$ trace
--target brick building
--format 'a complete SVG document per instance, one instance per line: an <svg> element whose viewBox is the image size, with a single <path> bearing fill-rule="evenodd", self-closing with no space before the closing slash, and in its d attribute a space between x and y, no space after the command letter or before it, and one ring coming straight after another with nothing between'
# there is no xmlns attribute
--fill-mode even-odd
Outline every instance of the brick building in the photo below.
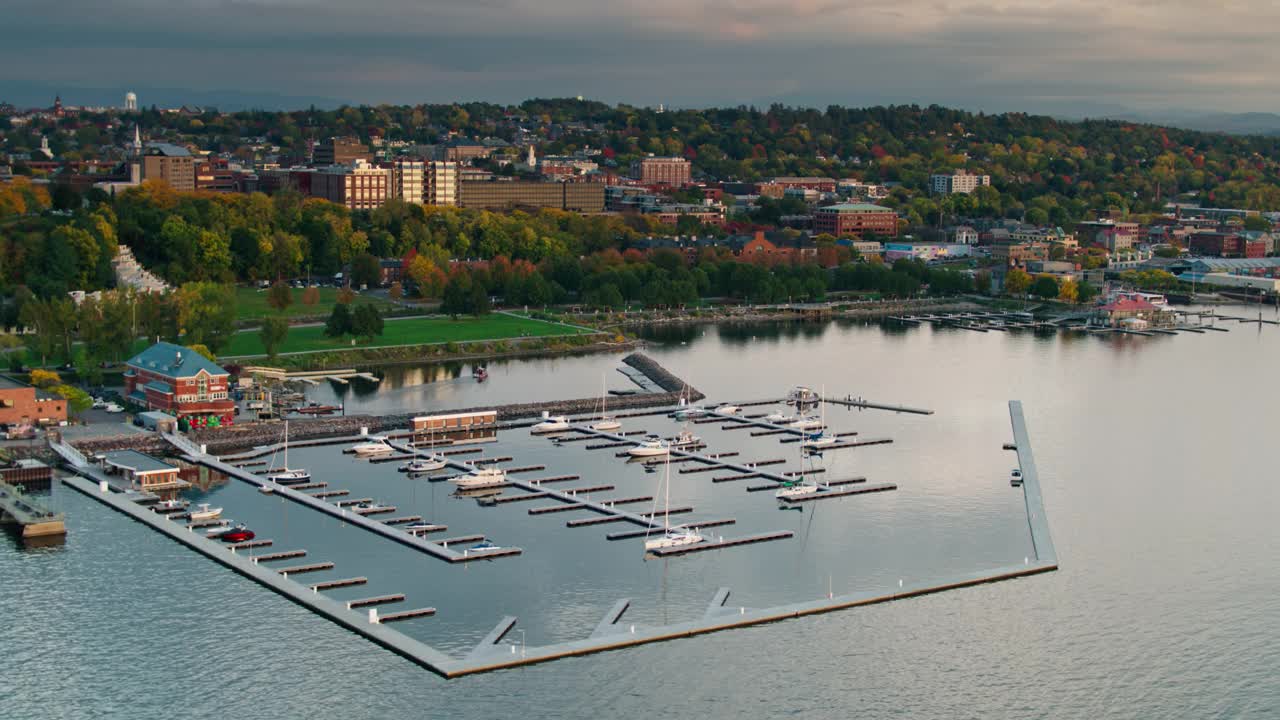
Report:
<svg viewBox="0 0 1280 720"><path fill-rule="evenodd" d="M588 213L604 212L604 185L597 183L577 183L522 181L461 181L459 185L458 204L463 207L495 210L521 208L550 208Z"/></svg>
<svg viewBox="0 0 1280 720"><path fill-rule="evenodd" d="M67 403L64 398L48 393L5 376L0 376L0 424L13 425L55 424L67 420Z"/></svg>
<svg viewBox="0 0 1280 720"><path fill-rule="evenodd" d="M837 237L846 236L862 237L868 235L874 235L884 237L896 237L898 232L898 217L895 211L881 206L863 203L846 203L819 208L814 211L813 220L813 231L818 234L826 233Z"/></svg>
<svg viewBox="0 0 1280 720"><path fill-rule="evenodd" d="M665 157L651 156L635 161L632 166L632 176L639 180L642 185L665 185L675 187L682 187L691 183L691 164L688 159L681 157Z"/></svg>
<svg viewBox="0 0 1280 720"><path fill-rule="evenodd" d="M1198 232L1190 235L1188 246L1193 255L1228 258L1258 258L1265 257L1267 251L1266 242L1262 240L1248 240L1237 233L1229 232Z"/></svg>
<svg viewBox="0 0 1280 720"><path fill-rule="evenodd" d="M339 165L347 165L359 160L369 162L374 158L366 145L359 142L357 138L349 137L332 137L317 143L313 149L313 163L318 166Z"/></svg>
<svg viewBox="0 0 1280 720"><path fill-rule="evenodd" d="M229 395L228 383L229 373L216 364L191 349L166 342L160 342L143 351L128 361L124 375L126 399L152 410L160 410L174 415L194 427L213 427L232 424L236 405Z"/></svg>

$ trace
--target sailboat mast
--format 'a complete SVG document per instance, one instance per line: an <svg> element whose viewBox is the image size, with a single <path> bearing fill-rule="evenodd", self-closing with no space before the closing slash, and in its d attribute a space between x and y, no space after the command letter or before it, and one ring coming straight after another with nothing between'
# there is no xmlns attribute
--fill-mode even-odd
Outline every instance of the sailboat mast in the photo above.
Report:
<svg viewBox="0 0 1280 720"><path fill-rule="evenodd" d="M284 465L285 469L288 469L288 421L287 418L285 422L284 435Z"/></svg>
<svg viewBox="0 0 1280 720"><path fill-rule="evenodd" d="M670 489L670 455L666 455L665 470L665 475L664 482L665 486L664 509L664 529L670 530L669 517L669 509L670 505L669 501Z"/></svg>

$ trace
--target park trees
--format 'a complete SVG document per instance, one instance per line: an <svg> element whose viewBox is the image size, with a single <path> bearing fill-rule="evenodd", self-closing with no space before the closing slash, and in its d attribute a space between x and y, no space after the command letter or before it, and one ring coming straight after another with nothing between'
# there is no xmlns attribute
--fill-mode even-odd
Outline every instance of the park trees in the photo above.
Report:
<svg viewBox="0 0 1280 720"><path fill-rule="evenodd" d="M1023 270L1016 268L1006 271L1004 283L1005 292L1010 295L1016 297L1025 295L1031 287L1032 277Z"/></svg>
<svg viewBox="0 0 1280 720"><path fill-rule="evenodd" d="M264 319L259 331L259 337L270 359L274 359L277 355L280 347L286 339L289 331L289 324L286 319L273 317Z"/></svg>
<svg viewBox="0 0 1280 720"><path fill-rule="evenodd" d="M363 304L356 307L352 315L350 332L367 343L384 332L384 320L377 307L371 304Z"/></svg>
<svg viewBox="0 0 1280 720"><path fill-rule="evenodd" d="M334 338L340 338L352 331L352 314L347 304L337 303L334 306L329 317L326 322L324 332L326 336Z"/></svg>
<svg viewBox="0 0 1280 720"><path fill-rule="evenodd" d="M1030 291L1037 296L1046 299L1052 299L1058 297L1060 290L1057 280L1052 275L1043 274L1037 276L1031 286Z"/></svg>
<svg viewBox="0 0 1280 720"><path fill-rule="evenodd" d="M236 310L234 290L231 286L212 282L193 282L182 285L174 294L179 324L186 344L203 344L215 353L226 345L235 329Z"/></svg>
<svg viewBox="0 0 1280 720"><path fill-rule="evenodd" d="M287 284L281 280L277 280L268 290L267 303L276 310L283 312L292 304L293 298L292 288Z"/></svg>

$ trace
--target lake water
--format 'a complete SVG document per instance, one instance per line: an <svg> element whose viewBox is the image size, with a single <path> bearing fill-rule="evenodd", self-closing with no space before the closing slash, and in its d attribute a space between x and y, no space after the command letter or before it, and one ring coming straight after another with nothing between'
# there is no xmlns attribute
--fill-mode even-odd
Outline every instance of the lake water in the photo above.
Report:
<svg viewBox="0 0 1280 720"><path fill-rule="evenodd" d="M783 528L797 532L794 539L662 561L643 560L638 541L606 542L603 535L624 526L569 529L563 523L581 513L527 516L535 501L485 509L438 484L407 480L390 465L368 465L330 447L296 450L289 459L323 480L450 526L444 536L477 533L526 550L522 557L454 567L236 483L216 483L200 494L286 549L301 547L338 568L314 578L368 576L369 586L333 592L340 599L404 592L403 608L437 606L437 617L400 623L396 628L450 652L465 652L505 614L517 614L529 645L584 637L616 599L634 598L627 622L665 624L698 616L718 586L734 589L728 604L761 607L854 590L889 589L896 581L1017 564L1030 550L1020 492L1008 486L1008 399L1023 400L1061 568L1052 574L782 623L446 681L351 634L87 499L59 487L53 500L70 514L66 546L29 551L0 536L0 646L9 650L0 718L493 717L777 717L1280 717L1280 488L1270 451L1280 413L1273 372L1280 355L1280 328L1228 325L1232 332L1170 337L1090 337L829 323L682 327L650 331L650 355L717 401L778 397L795 384L935 410L933 417L828 409L831 427L895 443L826 454L827 477L898 483L898 491L825 502L802 513L778 511L768 493L745 493L745 483L711 484L713 473L673 474L672 505L695 505L691 518L734 517L738 524L708 532L730 536ZM494 363L484 385L437 368L387 370L381 387L319 387L310 399L345 393L348 411L431 409L598 393L601 386L628 387L613 354ZM584 484L616 484L611 496L650 494L660 476L578 443L561 447L513 430L483 452L548 466L544 474L580 473ZM699 424L713 451L738 450L744 459L795 458L795 446ZM627 419L627 428L674 432L671 420Z"/></svg>

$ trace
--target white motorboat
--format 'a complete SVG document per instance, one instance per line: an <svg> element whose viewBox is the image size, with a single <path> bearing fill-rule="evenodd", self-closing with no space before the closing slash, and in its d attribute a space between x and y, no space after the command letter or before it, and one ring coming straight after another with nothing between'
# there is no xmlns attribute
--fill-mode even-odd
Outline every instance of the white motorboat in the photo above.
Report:
<svg viewBox="0 0 1280 720"><path fill-rule="evenodd" d="M542 415L543 420L532 426L530 430L532 434L545 434L569 431L571 426L567 417L562 415L552 416L548 413L544 411Z"/></svg>
<svg viewBox="0 0 1280 720"><path fill-rule="evenodd" d="M800 406L815 404L818 402L819 398L818 394L808 387L798 386L789 392L787 399L788 404Z"/></svg>
<svg viewBox="0 0 1280 720"><path fill-rule="evenodd" d="M811 435L801 442L801 447L807 450L819 449L837 444L839 439L834 435L823 432L817 434Z"/></svg>
<svg viewBox="0 0 1280 720"><path fill-rule="evenodd" d="M278 484L285 485L306 483L311 480L311 474L305 469L289 469L288 464L288 424L286 420L284 428L283 453L283 464L281 468L266 472L266 478Z"/></svg>
<svg viewBox="0 0 1280 720"><path fill-rule="evenodd" d="M167 499L156 503L156 508L163 511L177 510L186 509L189 505L189 501L178 499Z"/></svg>
<svg viewBox="0 0 1280 720"><path fill-rule="evenodd" d="M405 526L404 529L407 532L423 532L440 529L442 527L431 523L420 522L411 524Z"/></svg>
<svg viewBox="0 0 1280 720"><path fill-rule="evenodd" d="M449 481L461 488L481 488L504 484L506 480L505 472L499 468L491 466L474 468L470 473L452 478Z"/></svg>
<svg viewBox="0 0 1280 720"><path fill-rule="evenodd" d="M366 442L355 445L350 448L357 456L366 457L389 453L394 450L387 442L386 438L381 436L371 436Z"/></svg>
<svg viewBox="0 0 1280 720"><path fill-rule="evenodd" d="M231 521L223 519L218 525L202 528L205 532L206 537L214 537L222 534L230 530L232 526Z"/></svg>
<svg viewBox="0 0 1280 720"><path fill-rule="evenodd" d="M626 452L632 457L649 457L660 456L669 454L670 447L666 442L656 436L650 436Z"/></svg>
<svg viewBox="0 0 1280 720"><path fill-rule="evenodd" d="M196 510L192 510L189 515L191 521L211 520L220 517L223 511L222 507L213 508L207 503L200 503Z"/></svg>
<svg viewBox="0 0 1280 720"><path fill-rule="evenodd" d="M789 424L795 421L797 418L794 414L784 413L771 413L763 418L766 422L785 425Z"/></svg>
<svg viewBox="0 0 1280 720"><path fill-rule="evenodd" d="M688 527L672 527L669 521L670 499L670 461L665 464L663 483L665 488L664 497L664 521L661 534L655 537L646 537L644 544L645 551L694 544L703 541L703 537Z"/></svg>
<svg viewBox="0 0 1280 720"><path fill-rule="evenodd" d="M724 404L716 408L715 412L722 415L734 415L740 412L741 408L738 406L730 404Z"/></svg>
<svg viewBox="0 0 1280 720"><path fill-rule="evenodd" d="M680 433L671 441L670 446L676 448L687 448L701 445L702 441L700 437L695 435L687 429L682 429Z"/></svg>
<svg viewBox="0 0 1280 720"><path fill-rule="evenodd" d="M375 501L373 502L366 502L360 503L352 507L353 512L363 515L388 509L389 508Z"/></svg>
<svg viewBox="0 0 1280 720"><path fill-rule="evenodd" d="M698 419L708 416L708 411L700 406L695 405L681 408L672 414L674 418L680 420Z"/></svg>
<svg viewBox="0 0 1280 720"><path fill-rule="evenodd" d="M501 552L508 549L486 540L484 540L466 549L466 554L491 554Z"/></svg>

